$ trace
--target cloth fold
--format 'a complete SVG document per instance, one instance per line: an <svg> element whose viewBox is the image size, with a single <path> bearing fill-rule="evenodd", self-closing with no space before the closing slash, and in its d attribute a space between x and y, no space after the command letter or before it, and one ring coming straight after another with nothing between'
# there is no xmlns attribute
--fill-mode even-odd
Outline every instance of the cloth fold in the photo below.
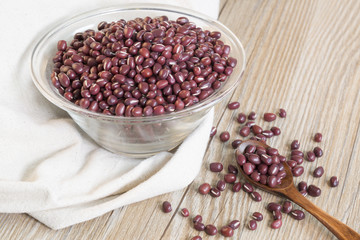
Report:
<svg viewBox="0 0 360 240"><path fill-rule="evenodd" d="M183 188L193 181L199 171L206 148L213 119L213 109L209 112L205 120L178 148L175 153L163 152L144 160L135 159L119 156L101 148L80 129L65 112L52 105L38 92L31 80L29 69L29 51L33 48L31 40L36 38L50 22L56 22L78 13L79 9L83 9L84 4L90 9L116 5L119 1L109 0L101 2L80 0L76 1L65 0L60 4L49 1L45 2L37 0L31 1L20 0L16 2L12 1L4 1L0 3L0 21L11 22L11 26L4 24L0 27L4 36L10 36L0 40L4 47L0 56L2 71L0 102L1 121L0 132L0 212L9 213L27 213L53 229L59 229L94 218L119 207ZM219 0L201 1L180 0L182 1L166 1L165 3L192 8L217 18L219 4ZM140 2L130 0L126 2ZM165 1L151 1L162 3Z"/></svg>

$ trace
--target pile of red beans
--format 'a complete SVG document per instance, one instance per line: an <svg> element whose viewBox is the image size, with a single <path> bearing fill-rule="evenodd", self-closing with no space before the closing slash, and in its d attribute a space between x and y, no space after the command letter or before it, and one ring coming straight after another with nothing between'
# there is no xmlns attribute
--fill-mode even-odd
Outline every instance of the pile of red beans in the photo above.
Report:
<svg viewBox="0 0 360 240"><path fill-rule="evenodd" d="M276 187L286 175L283 165L287 164L290 168L294 177L300 177L304 172L304 168L302 165L304 161L313 162L318 158L323 157L323 151L320 147L316 147L312 150L306 152L306 156L300 149L300 142L294 139L289 146L291 152L289 159L279 153L277 149L270 147L266 149L262 147L252 145L248 145L242 153L238 148L244 139L236 139L231 142L232 148L236 149L235 154L235 161L240 168L252 179L270 187ZM263 201L260 193L256 191L252 185L246 182L242 183L240 180L239 169L232 164L228 164L227 171L223 174L218 176L220 177L213 186L206 182L201 184L198 188L198 193L202 195L209 195L214 198L220 197L222 192L228 188L234 193L238 192L242 189L245 193L249 194L250 198L257 202ZM253 121L257 118L256 112L252 112L247 115L243 113L239 113L236 118L239 124L245 124L239 128L239 135L253 140L266 142L270 138L281 135L281 131L278 127L274 126L268 130L264 130ZM283 214L287 214L296 220L304 220L305 214L302 210L293 208L293 204L289 201L285 201L281 203L272 202L268 203L266 209L272 214L272 220L269 226L273 229L278 229L282 226ZM219 233L225 237L230 237L234 235L234 232L241 224L239 220L233 220L227 225L220 227L220 231L212 224L203 224L201 215L196 215L192 221L194 229L200 232L204 231L207 235L212 236ZM309 195L313 197L317 197L321 195L321 189L312 184L308 186L306 182L300 181L298 184L298 190L305 196ZM264 219L262 212L254 212L251 216L251 220L246 224L250 230L256 230L258 223ZM211 162L209 165L209 171L216 173L220 173L224 171L224 165L220 162ZM320 178L324 173L324 167L318 166L312 172L313 177ZM262 118L267 122L272 122L276 119L277 115L273 113L265 113ZM230 140L230 132L224 131L219 136L220 142L226 142ZM332 176L329 181L330 188L338 186L339 182L336 176ZM238 109L240 105L237 101L228 104L230 110ZM317 132L314 136L314 141L318 143L322 142L322 134ZM286 111L280 108L278 115L281 119L286 117ZM184 208L180 211L184 217L188 217L190 213L188 209ZM209 137L214 137L217 133L216 127L212 127ZM163 211L168 212L168 204L164 203ZM198 235L190 239L201 240L202 236Z"/></svg>
<svg viewBox="0 0 360 240"><path fill-rule="evenodd" d="M158 115L181 110L199 102L213 94L232 73L237 63L236 59L229 56L231 47L220 40L221 32L203 30L185 17L180 17L174 21L165 16L155 18L145 17L127 21L122 19L112 23L102 22L98 24L98 31L92 30L76 33L69 46L65 40L60 40L57 45L58 51L53 59L54 66L51 78L53 84L64 97L83 108L96 112L112 115L131 117Z"/></svg>

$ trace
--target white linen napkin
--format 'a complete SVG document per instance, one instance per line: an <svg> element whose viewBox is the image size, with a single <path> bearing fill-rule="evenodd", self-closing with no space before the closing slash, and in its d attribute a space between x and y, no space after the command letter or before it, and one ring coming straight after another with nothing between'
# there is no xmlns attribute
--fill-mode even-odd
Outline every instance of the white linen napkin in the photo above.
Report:
<svg viewBox="0 0 360 240"><path fill-rule="evenodd" d="M180 146L175 153L163 152L144 160L126 158L106 151L93 142L71 119L67 114L50 103L38 92L31 80L29 68L29 55L34 39L45 30L48 25L77 14L86 4L87 10L114 5L120 2L115 0L99 1L90 1L86 0L74 1L65 0L60 3L52 1L0 1L0 16L2 37L0 41L2 48L0 56L1 64L1 77L0 110L1 114L0 135L0 212L9 213L28 213L46 225L54 229L59 229L94 218L119 207L183 188L193 181L199 171L206 148L213 119L213 109L204 121ZM204 1L178 0L180 1L151 1L191 7L217 18L219 4L218 0Z"/></svg>

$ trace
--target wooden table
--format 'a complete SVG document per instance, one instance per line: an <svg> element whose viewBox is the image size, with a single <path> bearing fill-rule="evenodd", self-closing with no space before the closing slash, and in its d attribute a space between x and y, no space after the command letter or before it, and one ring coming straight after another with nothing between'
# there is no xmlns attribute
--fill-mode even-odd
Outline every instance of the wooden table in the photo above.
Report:
<svg viewBox="0 0 360 240"><path fill-rule="evenodd" d="M296 183L302 180L318 186L323 190L319 198L307 197L318 206L359 232L360 232L360 176L358 168L360 163L360 1L352 0L339 1L335 0L301 1L223 0L221 4L220 21L234 31L244 45L247 55L247 67L240 85L230 97L216 107L215 125L218 129L218 134L210 140L201 171L191 185L184 189L115 210L95 219L56 231L48 228L25 214L0 214L0 239L188 239L200 233L192 228L191 218L183 218L179 212L184 206L191 211L191 216L202 214L204 222L213 224L220 228L234 219L241 220L241 225L232 239L335 239L331 233L309 214L300 222L284 215L282 229L274 230L269 227L272 217L264 208L268 202L281 202L285 200L259 190L263 198L262 202L254 202L245 192L233 193L229 188L218 198L197 194L197 187L204 182L215 184L222 174L213 173L208 170L210 162L221 161L225 167L234 162L233 151L230 142L224 144L219 141L219 133L226 130L230 131L233 140L238 136L239 124L234 120L239 112L248 113L255 110L258 114L257 123L266 129L274 125L281 128L283 134L268 141L273 146L278 147L283 154L290 155L289 146L292 140L297 139L301 142L301 150L307 151L318 145L324 149L324 156L313 163L304 161L305 173L296 179ZM288 114L286 119L278 119L272 123L265 123L262 118L264 112L277 112L280 107L285 108ZM246 226L253 211L263 212L264 220L259 223L257 231L250 231ZM322 165L326 172L321 178L314 178L311 173L314 167ZM160 206L165 199L172 203L173 211L168 214L162 212ZM226 109L226 104L230 101L241 101L240 109L233 111ZM338 176L340 184L336 189L328 186L329 178L334 175ZM312 140L316 131L324 134L323 142L317 143ZM199 234L205 239L223 239L220 235L208 238L203 232Z"/></svg>

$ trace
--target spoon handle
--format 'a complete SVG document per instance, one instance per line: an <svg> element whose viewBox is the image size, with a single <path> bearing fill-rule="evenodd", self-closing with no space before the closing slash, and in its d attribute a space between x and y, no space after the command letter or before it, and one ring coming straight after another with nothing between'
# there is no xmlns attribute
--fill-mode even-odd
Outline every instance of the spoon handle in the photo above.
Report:
<svg viewBox="0 0 360 240"><path fill-rule="evenodd" d="M360 240L360 234L355 231L348 226L343 223L325 212L303 196L294 186L286 190L285 195L291 200L303 208L315 217L339 239L342 240Z"/></svg>

